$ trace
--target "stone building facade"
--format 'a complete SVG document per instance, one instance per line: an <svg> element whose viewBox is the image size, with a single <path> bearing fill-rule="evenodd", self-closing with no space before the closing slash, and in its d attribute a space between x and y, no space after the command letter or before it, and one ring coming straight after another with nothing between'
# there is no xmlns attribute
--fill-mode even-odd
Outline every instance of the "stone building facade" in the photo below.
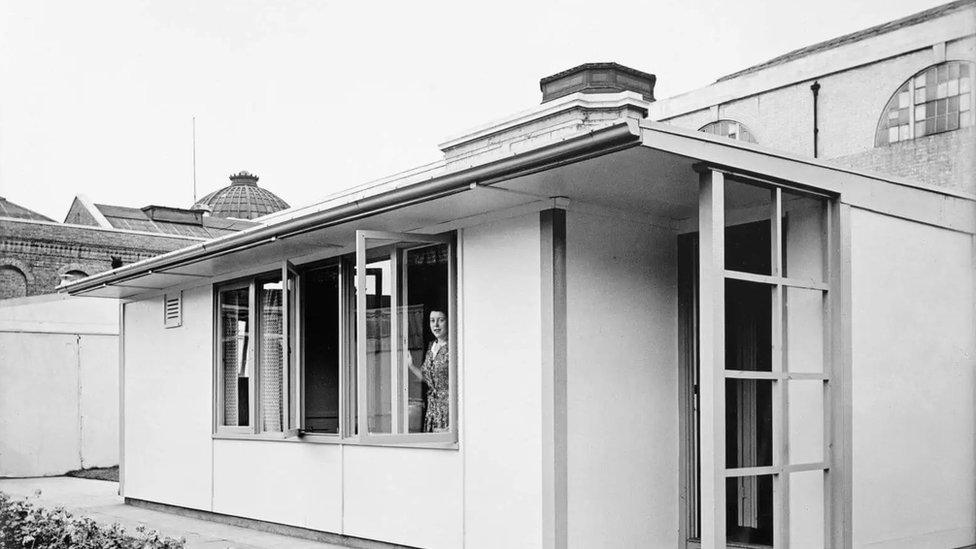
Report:
<svg viewBox="0 0 976 549"><path fill-rule="evenodd" d="M916 183L937 185L966 193L976 193L976 130L973 126L973 84L976 55L976 1L966 0L953 2L894 21L790 52L768 61L724 77L707 87L651 103L649 118L696 130L718 121L734 121L745 127L758 144L800 156L830 159L848 168L897 176ZM894 143L878 143L879 132L886 132L891 102L904 102L903 136ZM958 126L923 128L928 107L942 117L958 113ZM938 75L933 94L916 85L899 97L909 82L920 81L927 71ZM962 65L964 76L953 79L948 69L958 71Z"/></svg>
<svg viewBox="0 0 976 549"><path fill-rule="evenodd" d="M115 266L130 263L200 242L199 238L181 237L26 219L0 218L0 299L52 293L62 280L79 278L107 270Z"/></svg>

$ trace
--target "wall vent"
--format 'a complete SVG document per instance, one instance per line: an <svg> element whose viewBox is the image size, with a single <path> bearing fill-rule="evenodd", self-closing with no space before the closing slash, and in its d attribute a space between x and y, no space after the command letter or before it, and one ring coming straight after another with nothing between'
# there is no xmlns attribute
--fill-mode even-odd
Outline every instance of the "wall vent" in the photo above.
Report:
<svg viewBox="0 0 976 549"><path fill-rule="evenodd" d="M179 327L182 323L182 291L172 294L166 294L164 297L164 326L167 328Z"/></svg>

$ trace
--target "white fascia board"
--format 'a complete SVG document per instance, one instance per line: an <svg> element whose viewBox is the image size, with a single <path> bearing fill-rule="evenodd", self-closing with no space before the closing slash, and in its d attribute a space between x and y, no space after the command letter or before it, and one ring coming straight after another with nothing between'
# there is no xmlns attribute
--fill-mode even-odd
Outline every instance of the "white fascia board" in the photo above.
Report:
<svg viewBox="0 0 976 549"><path fill-rule="evenodd" d="M835 165L830 162L792 155L757 145L676 127L669 124L645 120L641 122L641 138L644 146L699 160L704 163L746 174L753 174L757 177L792 183L796 185L839 195L841 202L864 209L970 234L976 233L976 196L930 185L919 184L900 178L860 172Z"/></svg>
<svg viewBox="0 0 976 549"><path fill-rule="evenodd" d="M652 120L665 120L743 98L917 51L976 34L976 17L972 6L931 20L807 55L797 59L727 80L716 82L706 87L651 103L647 117Z"/></svg>

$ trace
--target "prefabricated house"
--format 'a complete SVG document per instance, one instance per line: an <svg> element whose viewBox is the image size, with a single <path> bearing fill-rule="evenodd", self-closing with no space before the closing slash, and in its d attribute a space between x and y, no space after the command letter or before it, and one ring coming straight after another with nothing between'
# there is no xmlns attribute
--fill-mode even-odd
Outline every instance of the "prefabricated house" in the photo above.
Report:
<svg viewBox="0 0 976 549"><path fill-rule="evenodd" d="M549 82L571 92L445 143L443 161L263 219L263 225L70 283L68 293L121 299L121 492L128 502L284 529L341 543L432 548L960 547L976 543L974 241L976 202L969 194L841 168L746 142L649 121L640 72L594 64ZM572 88L582 81L616 82L620 87Z"/></svg>

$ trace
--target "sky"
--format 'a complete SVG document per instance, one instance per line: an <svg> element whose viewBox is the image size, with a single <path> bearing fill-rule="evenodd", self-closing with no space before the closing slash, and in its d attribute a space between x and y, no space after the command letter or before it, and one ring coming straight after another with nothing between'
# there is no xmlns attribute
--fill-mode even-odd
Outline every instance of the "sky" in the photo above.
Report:
<svg viewBox="0 0 976 549"><path fill-rule="evenodd" d="M260 183L294 206L312 203L337 191L439 159L438 144L471 128L539 104L538 79L585 62L613 61L657 75L656 97L664 98L705 86L719 77L792 50L939 5L937 0L819 0L815 2L752 0L710 0L515 2L402 1L218 0L0 0L0 196L61 222L76 194L84 194L96 203L141 207L150 204L189 207L193 202L193 122L196 118L196 176L198 197L229 184L228 175L244 170L260 175Z"/></svg>

